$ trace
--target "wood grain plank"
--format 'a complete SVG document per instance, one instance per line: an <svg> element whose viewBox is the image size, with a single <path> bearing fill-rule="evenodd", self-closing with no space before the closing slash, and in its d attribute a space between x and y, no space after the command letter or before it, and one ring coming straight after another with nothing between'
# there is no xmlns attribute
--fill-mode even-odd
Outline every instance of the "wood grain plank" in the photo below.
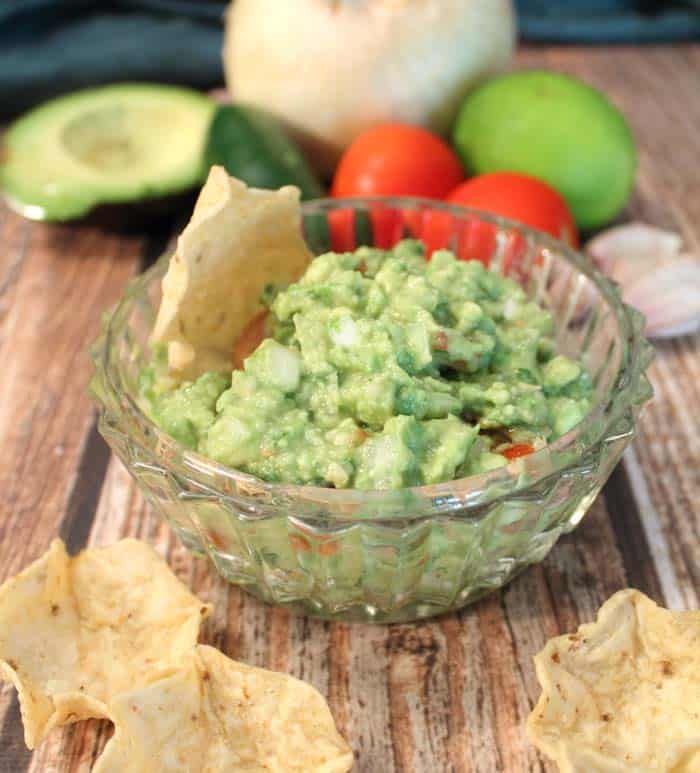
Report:
<svg viewBox="0 0 700 773"><path fill-rule="evenodd" d="M397 769L402 771L425 770L447 770L449 765L449 747L448 743L450 706L446 643L443 633L438 624L426 622L417 624L392 626L387 640L389 664L388 681L392 734L396 751Z"/></svg>
<svg viewBox="0 0 700 773"><path fill-rule="evenodd" d="M6 452L0 465L0 477L10 488L10 495L0 504L0 579L14 572L44 551L52 537L60 535L74 553L84 545L90 529L110 453L96 430L94 414L85 390L92 370L87 357L87 345L97 336L101 314L117 300L125 283L140 263L145 244L154 250L155 240L104 233L97 229L31 225L2 207L3 264L0 268L0 303L4 311L0 315L0 352L9 362L0 385L3 407L0 411L0 432ZM5 688L0 699L3 755L0 759L0 770L23 771L29 758L20 748L21 725L16 701ZM48 769L49 761L45 758L42 769Z"/></svg>
<svg viewBox="0 0 700 773"><path fill-rule="evenodd" d="M697 505L700 480L697 463L690 461L700 459L700 437L697 406L700 402L700 335L682 340L656 343L656 359L650 369L650 377L655 390L655 398L642 417L634 450L644 469L653 509L649 510L647 533L663 555L667 550L672 559L674 591L673 606L697 607L700 600L700 562L697 555L700 542L700 512ZM647 65L643 72L648 89L657 95L668 88L668 78L673 76L673 99L664 100L664 109L645 110L644 121L635 122L635 129L644 153L640 166L641 196L636 197L628 210L631 217L644 212L640 199L655 202L653 206L667 209L671 217L664 224L681 232L688 248L700 255L700 188L695 177L686 170L700 152L700 137L692 128L700 122L700 99L698 92L699 55L697 47L660 50L652 66ZM623 76L631 77L642 62L641 51L623 69ZM635 495L644 502L646 492L638 485ZM671 571L671 564L665 563L666 575Z"/></svg>
<svg viewBox="0 0 700 773"><path fill-rule="evenodd" d="M80 461L93 419L85 390L90 370L85 350L97 331L102 310L114 303L137 261L141 240L105 235L93 229L80 230L32 225L0 206L3 250L0 278L0 356L4 365L0 387L0 434L4 451L0 466L0 482L5 493L0 504L0 580L16 572L43 552L58 531L68 506L80 508L80 496L74 496ZM25 768L27 757L20 749L21 728L16 702L4 688L0 702L0 724L3 730L0 769L17 772Z"/></svg>
<svg viewBox="0 0 700 773"><path fill-rule="evenodd" d="M96 418L91 425L82 451L74 485L67 503L64 516L60 524L59 535L72 555L84 547L89 536L110 456L110 451L97 429Z"/></svg>
<svg viewBox="0 0 700 773"><path fill-rule="evenodd" d="M626 465L621 464L614 470L606 487L605 498L612 517L611 520L618 544L620 548L627 578L629 585L642 591L660 603L664 603L664 593L657 568L652 558L652 551L646 530L642 524L640 511L634 494Z"/></svg>
<svg viewBox="0 0 700 773"><path fill-rule="evenodd" d="M327 650L329 674L328 697L329 705L336 722L339 732L347 739L352 737L350 706L350 633L351 625L338 623L330 626L328 652ZM360 756L355 748L355 757Z"/></svg>
<svg viewBox="0 0 700 773"><path fill-rule="evenodd" d="M636 189L622 219L638 219L681 232L687 248L700 255L700 187L695 170L700 151L700 137L696 129L700 120L700 46L653 46L643 48L589 49L581 47L523 51L519 61L528 65L545 63L579 76L605 91L628 117L638 144L639 162ZM700 605L700 509L697 504L700 492L700 423L696 415L700 397L700 335L655 344L656 359L648 372L656 395L639 422L633 460L626 476L638 510L644 513L641 524L652 554L658 552L663 565L657 573L663 600L681 609ZM625 492L620 489L615 496L620 505L625 499ZM649 574L651 591L656 587Z"/></svg>
<svg viewBox="0 0 700 773"><path fill-rule="evenodd" d="M624 467L637 504L640 522L646 536L647 545L653 546L652 550L654 570L658 577L664 599L668 607L675 610L693 608L693 603L687 603L684 592L689 584L687 580L681 583L682 569L675 565L666 536L650 495L647 480L637 458L634 447L628 447L625 453Z"/></svg>
<svg viewBox="0 0 700 773"><path fill-rule="evenodd" d="M495 718L497 709L490 686L489 659L489 642L484 642L478 614L471 609L459 615L452 648L448 645L448 651L453 650L457 670L452 674L453 692L451 699L456 700L464 720L462 732L462 753L458 762L466 770L475 773L489 773L503 770L503 756L498 744L497 731Z"/></svg>
<svg viewBox="0 0 700 773"><path fill-rule="evenodd" d="M6 493L0 505L0 578L13 574L44 550L64 515L68 499L74 487L80 457L93 419L85 389L91 368L84 352L97 332L101 313L115 301L126 279L133 271L141 241L107 236L93 230L77 232L49 227L33 228L12 289L12 303L1 323L0 355L5 366L0 387L0 436L3 440L4 455L0 470L0 483Z"/></svg>
<svg viewBox="0 0 700 773"><path fill-rule="evenodd" d="M391 666L388 650L389 627L354 625L350 627L348 641L348 704L347 713L350 718L348 738L356 756L357 773L373 773L378 770L390 773L401 770L400 763L401 744L397 745L393 735L390 700L386 676Z"/></svg>
<svg viewBox="0 0 700 773"><path fill-rule="evenodd" d="M581 621L590 620L603 600L627 583L603 499L598 499L575 534L563 538L541 565L531 568L502 591L461 612L455 619L446 618L441 624L447 640L451 705L458 708L459 723L452 736L452 764L456 770L479 771L537 771L550 769L527 742L524 733L524 722L540 693L531 660L549 637L574 629Z"/></svg>
<svg viewBox="0 0 700 773"><path fill-rule="evenodd" d="M32 752L26 748L22 731L19 703L16 693L7 683L0 692L0 711L3 717L0 727L0 773L18 773L27 769L32 757Z"/></svg>

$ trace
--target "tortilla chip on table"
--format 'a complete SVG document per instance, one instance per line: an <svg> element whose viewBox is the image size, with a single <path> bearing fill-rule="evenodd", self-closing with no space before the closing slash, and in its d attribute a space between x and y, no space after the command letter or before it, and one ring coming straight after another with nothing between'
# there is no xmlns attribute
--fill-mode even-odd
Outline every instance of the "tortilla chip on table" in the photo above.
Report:
<svg viewBox="0 0 700 773"><path fill-rule="evenodd" d="M55 540L45 555L0 587L0 676L13 683L18 691L27 747L34 748L53 727L87 718L108 717L111 698L142 680L159 662L176 660L195 646L202 620L209 614L210 607L191 594L150 546L135 539L126 539L106 548L91 549L71 558L60 540Z"/></svg>
<svg viewBox="0 0 700 773"><path fill-rule="evenodd" d="M577 633L552 638L534 660L542 693L528 720L527 730L530 740L557 763L563 773L642 771L692 773L700 772L700 611L672 612L660 607L640 592L632 589L617 592L600 608L596 622L580 626Z"/></svg>
<svg viewBox="0 0 700 773"><path fill-rule="evenodd" d="M245 771L265 773L344 773L352 768L353 754L338 732L325 700L313 687L288 675L249 666L232 660L212 647L199 644L181 666L156 675L148 684L118 696L112 703L112 716L116 729L94 769L95 773L163 773L210 771Z"/></svg>

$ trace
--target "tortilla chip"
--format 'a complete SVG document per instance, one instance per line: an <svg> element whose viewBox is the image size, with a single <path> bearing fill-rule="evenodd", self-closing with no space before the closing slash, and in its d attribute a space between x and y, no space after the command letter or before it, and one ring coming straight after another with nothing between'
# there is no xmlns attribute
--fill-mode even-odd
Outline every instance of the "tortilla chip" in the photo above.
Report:
<svg viewBox="0 0 700 773"><path fill-rule="evenodd" d="M614 595L600 608L596 623L581 625L577 633L553 638L535 658L537 674L543 691L527 722L528 737L566 773L636 771L668 771L687 773L700 771L700 612L671 612L658 606L637 590L623 590Z"/></svg>
<svg viewBox="0 0 700 773"><path fill-rule="evenodd" d="M13 683L18 691L26 743L31 750L53 727L87 718L109 716L108 704L113 696L137 683L158 664L179 658L196 644L201 622L211 609L188 591L151 547L137 540L127 538L107 548L87 550L71 560L61 540L55 540L46 554L0 588L0 675Z"/></svg>
<svg viewBox="0 0 700 773"><path fill-rule="evenodd" d="M289 676L235 662L212 647L199 645L181 668L165 671L145 686L116 697L111 706L115 732L95 766L94 773L145 773L245 771L249 773L346 773L353 764L352 752L338 733L326 702L313 687Z"/></svg>
<svg viewBox="0 0 700 773"><path fill-rule="evenodd" d="M248 188L243 182L228 176L223 167L213 166L200 194L191 219L178 239L176 249L163 282L163 295L152 337L152 341L167 343L170 373L179 378L193 379L207 370L230 371L233 344L251 318L263 308L258 299L268 283L289 284L298 278L312 258L302 236L298 189L288 185L276 191Z"/></svg>

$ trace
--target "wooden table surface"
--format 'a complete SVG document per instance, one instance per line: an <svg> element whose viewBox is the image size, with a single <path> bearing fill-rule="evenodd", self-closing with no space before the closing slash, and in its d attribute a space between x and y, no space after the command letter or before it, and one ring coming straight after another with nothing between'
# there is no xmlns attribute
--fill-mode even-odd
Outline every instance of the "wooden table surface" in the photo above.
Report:
<svg viewBox="0 0 700 773"><path fill-rule="evenodd" d="M523 724L539 693L531 658L549 638L592 618L600 604L616 590L633 585L675 610L700 606L700 336L660 344L650 373L657 394L640 422L637 438L579 528L561 540L542 564L528 570L503 590L466 609L434 621L386 627L322 623L268 607L219 579L204 560L193 559L145 504L119 462L112 458L96 429L95 414L85 391L91 370L85 350L96 334L101 313L117 299L125 282L165 246L168 231L125 237L86 228L32 224L0 207L0 565L0 582L39 556L57 534L75 551L133 534L156 545L181 579L217 609L202 637L243 662L285 671L312 682L328 699L340 729L355 750L357 771L434 773L444 771L548 771L554 769L526 741ZM635 194L624 216L679 230L692 250L700 251L700 46L635 48L530 48L520 51L518 65L548 67L574 73L605 90L629 117L638 142L640 161ZM108 722L87 721L53 733L35 753L25 750L16 694L7 684L0 689L0 773L89 770L112 730Z"/></svg>

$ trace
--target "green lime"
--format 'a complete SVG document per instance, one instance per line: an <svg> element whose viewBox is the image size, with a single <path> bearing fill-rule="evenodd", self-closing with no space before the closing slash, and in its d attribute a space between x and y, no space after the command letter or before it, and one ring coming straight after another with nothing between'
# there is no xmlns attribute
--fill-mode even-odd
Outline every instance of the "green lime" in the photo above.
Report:
<svg viewBox="0 0 700 773"><path fill-rule="evenodd" d="M636 160L633 137L625 118L600 92L569 76L547 71L524 71L499 77L488 82L470 94L462 105L454 130L454 142L468 170L474 174L498 171L515 171L538 177L559 191L569 205L580 228L589 229L600 226L613 219L627 201L633 184Z"/></svg>

